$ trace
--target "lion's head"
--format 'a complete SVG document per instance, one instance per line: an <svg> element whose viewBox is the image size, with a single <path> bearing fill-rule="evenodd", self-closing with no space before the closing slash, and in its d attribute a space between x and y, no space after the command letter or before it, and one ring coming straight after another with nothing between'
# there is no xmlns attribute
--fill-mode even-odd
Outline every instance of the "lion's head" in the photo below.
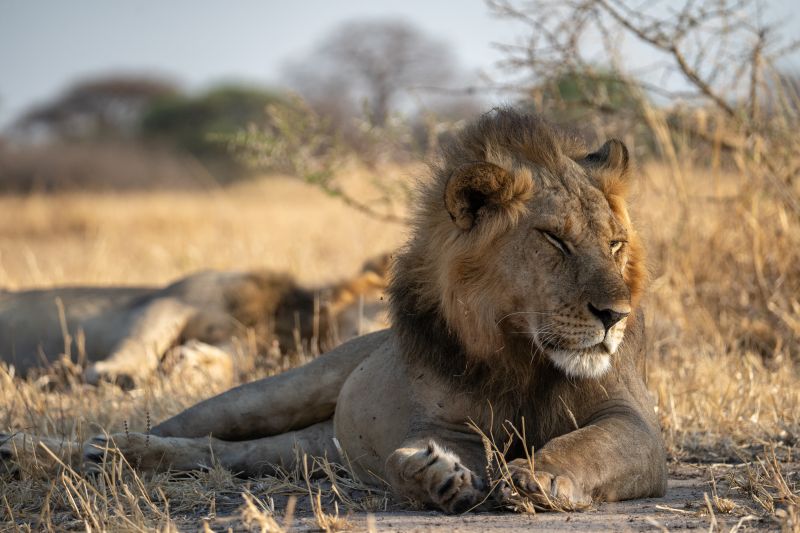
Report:
<svg viewBox="0 0 800 533"><path fill-rule="evenodd" d="M610 140L593 153L574 137L556 129L534 115L499 108L481 117L444 146L441 159L433 165L433 178L423 185L415 218L415 235L399 259L391 291L393 320L406 340L418 334L408 328L426 329L423 323L414 323L413 316L425 316L426 323L439 322L439 335L450 336L450 344L441 351L461 351L464 365L517 367L542 354L568 376L592 378L606 373L622 341L644 283L643 253L625 207L625 192L630 173L628 151L620 141ZM440 367L449 355L441 353L433 356Z"/></svg>

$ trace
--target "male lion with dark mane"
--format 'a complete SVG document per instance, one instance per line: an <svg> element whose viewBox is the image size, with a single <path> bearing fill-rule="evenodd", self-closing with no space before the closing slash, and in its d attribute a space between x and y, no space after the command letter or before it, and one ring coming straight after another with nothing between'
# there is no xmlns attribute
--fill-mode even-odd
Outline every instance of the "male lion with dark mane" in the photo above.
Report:
<svg viewBox="0 0 800 533"><path fill-rule="evenodd" d="M593 153L574 137L551 126L536 116L502 108L483 115L448 142L420 189L410 241L397 258L389 288L392 328L347 342L305 366L233 389L199 404L155 427L150 434L111 435L112 444L140 468L196 469L215 460L235 472L253 476L295 459L295 446L312 455L337 456L339 448L360 480L387 480L395 494L452 513L474 508L488 497L487 458L482 435L502 435L506 421L526 430L528 442L509 449L505 457L513 484L521 494L538 502L545 496L573 509L591 503L663 495L666 488L666 456L652 401L644 384L643 316L638 306L644 283L643 251L627 213L624 197L630 175L628 151L620 141L612 140ZM85 444L83 460L98 463L109 443L102 436ZM534 471L529 466L525 446L534 447Z"/></svg>

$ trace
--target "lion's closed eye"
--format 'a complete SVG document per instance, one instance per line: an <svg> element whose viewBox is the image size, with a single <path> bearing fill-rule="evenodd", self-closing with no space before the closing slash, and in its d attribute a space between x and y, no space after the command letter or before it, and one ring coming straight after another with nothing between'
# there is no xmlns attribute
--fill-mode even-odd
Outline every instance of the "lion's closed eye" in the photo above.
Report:
<svg viewBox="0 0 800 533"><path fill-rule="evenodd" d="M557 236L552 232L545 230L539 230L546 240L553 246L565 255L571 255L572 251L570 247L567 242Z"/></svg>

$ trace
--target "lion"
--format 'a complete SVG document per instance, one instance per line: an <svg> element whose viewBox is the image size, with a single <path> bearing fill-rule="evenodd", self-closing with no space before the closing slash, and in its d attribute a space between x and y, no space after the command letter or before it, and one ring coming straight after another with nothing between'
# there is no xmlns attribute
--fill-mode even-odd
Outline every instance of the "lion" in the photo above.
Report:
<svg viewBox="0 0 800 533"><path fill-rule="evenodd" d="M0 292L0 360L14 366L16 372L23 376L51 363L63 354L78 355L89 363L84 374L87 382L94 384L105 378L130 387L169 363L174 373L182 373L194 366L209 378L230 385L233 378L233 354L248 341L248 334L253 333L259 352L285 352L324 350L386 322L381 316L389 254L366 261L358 277L325 287L310 288L301 286L290 275L264 271L240 272L205 271L193 274L163 287L73 287L15 292ZM298 346L305 340L314 346Z"/></svg>
<svg viewBox="0 0 800 533"><path fill-rule="evenodd" d="M240 474L253 477L294 461L296 448L309 455L337 457L362 481L388 484L397 497L453 514L483 505L496 485L491 478L485 440L502 435L511 423L527 437L508 448L503 459L512 486L528 499L578 509L593 502L662 496L666 489L666 454L653 403L644 383L644 318L639 303L646 279L643 249L626 209L625 190L632 177L628 152L622 141L610 140L592 153L580 140L534 115L501 107L478 118L445 144L427 179L420 184L409 242L396 258L389 284L391 327L349 341L302 367L236 388L198 404L154 427L150 434L128 433L93 438L80 451L77 446L64 447L90 465L100 462L110 446L144 469L196 469L215 461Z"/></svg>

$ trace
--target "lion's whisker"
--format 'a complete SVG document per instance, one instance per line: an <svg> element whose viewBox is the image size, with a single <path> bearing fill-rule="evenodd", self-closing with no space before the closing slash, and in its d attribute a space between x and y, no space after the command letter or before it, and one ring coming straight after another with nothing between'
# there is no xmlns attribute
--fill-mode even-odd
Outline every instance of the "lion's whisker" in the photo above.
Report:
<svg viewBox="0 0 800 533"><path fill-rule="evenodd" d="M547 312L529 311L518 311L516 312L508 313L497 321L494 326L497 326L504 320L509 317L514 315L525 314L532 314L550 316L556 313L548 311Z"/></svg>

